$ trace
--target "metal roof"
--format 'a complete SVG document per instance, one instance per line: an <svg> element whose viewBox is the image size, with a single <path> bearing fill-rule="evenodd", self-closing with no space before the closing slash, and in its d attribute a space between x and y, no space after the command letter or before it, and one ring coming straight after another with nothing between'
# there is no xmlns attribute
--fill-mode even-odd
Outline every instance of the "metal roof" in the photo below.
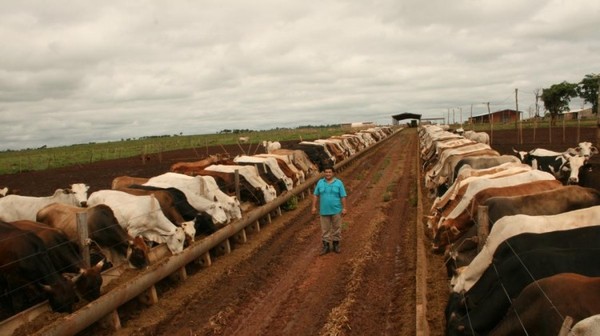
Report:
<svg viewBox="0 0 600 336"><path fill-rule="evenodd" d="M399 121L399 120L410 119L421 119L421 114L407 113L400 113L402 114L393 115L392 118Z"/></svg>

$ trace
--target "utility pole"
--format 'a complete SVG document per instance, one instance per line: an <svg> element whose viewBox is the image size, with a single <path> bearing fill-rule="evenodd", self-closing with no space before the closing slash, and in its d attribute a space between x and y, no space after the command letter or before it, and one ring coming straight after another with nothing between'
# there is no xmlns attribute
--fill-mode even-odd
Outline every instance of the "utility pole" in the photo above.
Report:
<svg viewBox="0 0 600 336"><path fill-rule="evenodd" d="M448 108L447 117L447 125L450 125L450 121L449 117L450 113L450 108Z"/></svg>
<svg viewBox="0 0 600 336"><path fill-rule="evenodd" d="M488 102L486 102L488 112L488 116L490 124L490 145L492 144L493 136L493 119L491 115L490 107L490 103Z"/></svg>
<svg viewBox="0 0 600 336"><path fill-rule="evenodd" d="M470 109L470 119L471 131L475 130L474 129L473 120L473 114L472 116L473 109L473 104L471 104Z"/></svg>
<svg viewBox="0 0 600 336"><path fill-rule="evenodd" d="M522 136L522 127L521 115L519 111L518 100L518 88L515 88L515 93L516 113L516 118L515 125L517 130L518 128L519 140L519 144L521 144L523 143Z"/></svg>

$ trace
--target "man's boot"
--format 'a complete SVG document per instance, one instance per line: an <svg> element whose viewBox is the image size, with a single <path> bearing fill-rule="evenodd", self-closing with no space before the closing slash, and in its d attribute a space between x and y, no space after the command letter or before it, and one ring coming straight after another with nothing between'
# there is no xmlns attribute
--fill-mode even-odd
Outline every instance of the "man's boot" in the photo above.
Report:
<svg viewBox="0 0 600 336"><path fill-rule="evenodd" d="M323 241L323 245L320 255L324 255L330 252L329 242L325 241Z"/></svg>
<svg viewBox="0 0 600 336"><path fill-rule="evenodd" d="M339 253L341 252L340 250L339 241L333 241L333 250L335 253Z"/></svg>

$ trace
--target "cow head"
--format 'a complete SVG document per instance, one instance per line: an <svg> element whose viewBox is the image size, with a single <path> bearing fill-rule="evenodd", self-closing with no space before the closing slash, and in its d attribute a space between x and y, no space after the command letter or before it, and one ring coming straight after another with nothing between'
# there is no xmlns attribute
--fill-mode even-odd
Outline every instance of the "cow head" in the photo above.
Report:
<svg viewBox="0 0 600 336"><path fill-rule="evenodd" d="M71 185L67 190L74 195L77 204L75 205L82 207L86 207L87 205L87 201L88 197L87 193L89 189L89 186L83 183L76 183Z"/></svg>
<svg viewBox="0 0 600 336"><path fill-rule="evenodd" d="M128 242L127 259L132 266L138 269L142 269L146 268L150 264L149 257L149 248L144 240L141 236L137 236Z"/></svg>
<svg viewBox="0 0 600 336"><path fill-rule="evenodd" d="M598 149L594 146L593 146L591 142L582 142L578 144L578 146L573 151L577 154L576 155L588 158L592 156L594 154L598 154Z"/></svg>
<svg viewBox="0 0 600 336"><path fill-rule="evenodd" d="M45 293L47 294L48 300L53 311L64 313L69 313L73 312L73 306L78 300L73 283L70 279L60 276L51 284L41 284L40 286Z"/></svg>
<svg viewBox="0 0 600 336"><path fill-rule="evenodd" d="M514 148L512 148L512 150L515 156L519 159L521 163L524 163L526 158L528 154L528 152L524 151L519 151Z"/></svg>
<svg viewBox="0 0 600 336"><path fill-rule="evenodd" d="M195 225L195 221L185 221L187 222L183 222L179 225L183 230L185 234L185 242L184 246L188 246L192 244L194 242L196 233Z"/></svg>
<svg viewBox="0 0 600 336"><path fill-rule="evenodd" d="M104 265L104 260L102 260L92 267L85 269L81 269L79 273L75 275L70 279L73 283L75 287L76 292L79 296L79 297L88 301L92 301L96 299L100 296L100 292L103 280L101 274L102 269Z"/></svg>
<svg viewBox="0 0 600 336"><path fill-rule="evenodd" d="M592 166L588 164L588 158L581 156L572 156L568 154L563 154L563 158L565 159L565 162L561 168L561 173L568 173L569 175L567 180L567 184L579 184L579 174L582 169L587 169Z"/></svg>
<svg viewBox="0 0 600 336"><path fill-rule="evenodd" d="M174 234L165 237L167 246L172 253L173 254L177 254L182 252L184 248L185 239L186 239L185 233L181 227L177 227Z"/></svg>

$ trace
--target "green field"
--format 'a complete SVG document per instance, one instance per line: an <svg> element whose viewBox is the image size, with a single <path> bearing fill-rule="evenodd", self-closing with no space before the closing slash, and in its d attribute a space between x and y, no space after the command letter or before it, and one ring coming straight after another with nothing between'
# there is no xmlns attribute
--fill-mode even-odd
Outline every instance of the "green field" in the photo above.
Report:
<svg viewBox="0 0 600 336"><path fill-rule="evenodd" d="M77 144L69 146L0 152L0 175L62 167L78 164L84 164L98 161L116 159L169 151L173 150L195 148L199 151L208 146L212 146L236 144L239 137L246 136L250 138L249 143L258 144L265 140L277 141L300 140L312 140L352 132L350 128L338 126L328 126L324 127L299 128L291 129L276 129L264 131L257 131L234 133L179 136L150 137L143 139L110 142L104 143Z"/></svg>

